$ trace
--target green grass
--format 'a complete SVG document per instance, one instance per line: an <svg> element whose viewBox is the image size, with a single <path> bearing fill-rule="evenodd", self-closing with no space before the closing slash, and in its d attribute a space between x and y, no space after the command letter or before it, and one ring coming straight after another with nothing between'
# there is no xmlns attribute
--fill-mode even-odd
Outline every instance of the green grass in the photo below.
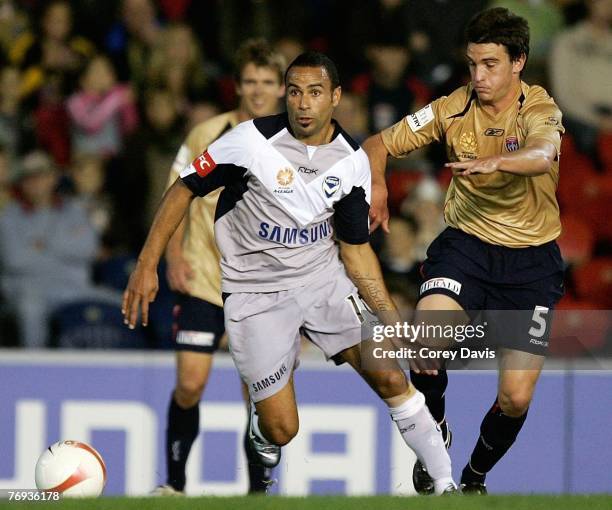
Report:
<svg viewBox="0 0 612 510"><path fill-rule="evenodd" d="M313 497L301 498L253 496L246 497L150 498L110 498L71 500L53 503L0 502L0 509L15 510L47 507L54 510L182 510L245 510L249 509L266 510L364 510L368 509L395 510L503 510L612 510L612 495L566 496L532 496L518 495L516 496L459 496L439 498L433 497L413 497L409 498L382 496L378 497Z"/></svg>

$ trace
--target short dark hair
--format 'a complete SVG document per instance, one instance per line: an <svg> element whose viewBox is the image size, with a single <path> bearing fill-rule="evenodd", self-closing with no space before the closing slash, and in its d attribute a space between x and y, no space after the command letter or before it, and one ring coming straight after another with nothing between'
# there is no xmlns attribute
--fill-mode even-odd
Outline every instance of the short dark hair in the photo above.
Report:
<svg viewBox="0 0 612 510"><path fill-rule="evenodd" d="M245 40L237 50L234 61L234 78L238 84L240 83L243 70L249 63L253 63L256 67L268 67L275 71L278 77L279 84L283 83L283 79L286 62L284 57L279 53L274 51L271 45L264 38L258 38Z"/></svg>
<svg viewBox="0 0 612 510"><path fill-rule="evenodd" d="M474 16L467 25L465 33L467 42L477 44L493 43L505 46L508 52L511 61L516 61L524 54L527 59L529 52L529 43L530 35L528 22L523 18L502 7L497 7L482 11Z"/></svg>
<svg viewBox="0 0 612 510"><path fill-rule="evenodd" d="M340 85L339 73L335 64L328 56L322 53L313 51L308 51L297 56L289 65L285 73L285 84L286 84L288 73L294 67L321 67L325 69L330 80L332 91Z"/></svg>

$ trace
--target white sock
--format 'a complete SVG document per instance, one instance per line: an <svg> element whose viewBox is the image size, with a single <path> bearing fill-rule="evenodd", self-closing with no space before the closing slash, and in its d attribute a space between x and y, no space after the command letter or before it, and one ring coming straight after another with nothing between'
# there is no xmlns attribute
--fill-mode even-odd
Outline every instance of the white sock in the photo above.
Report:
<svg viewBox="0 0 612 510"><path fill-rule="evenodd" d="M451 462L440 430L425 404L425 396L418 390L415 395L398 407L389 408L392 419L395 421L402 436L407 445L412 449L423 464L434 481L435 493L440 495L450 484L454 484L452 477Z"/></svg>

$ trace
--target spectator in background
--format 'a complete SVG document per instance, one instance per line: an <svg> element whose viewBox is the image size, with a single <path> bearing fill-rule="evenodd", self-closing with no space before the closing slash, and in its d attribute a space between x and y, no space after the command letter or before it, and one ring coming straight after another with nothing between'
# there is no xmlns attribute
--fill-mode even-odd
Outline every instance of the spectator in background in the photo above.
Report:
<svg viewBox="0 0 612 510"><path fill-rule="evenodd" d="M70 143L69 122L64 103L67 96L75 87L78 75L89 57L94 54L94 47L90 42L82 37L73 35L72 14L70 4L65 0L53 0L45 5L37 30L24 33L15 43L10 53L11 62L22 70L20 94L25 110L33 113L34 132L37 144L50 152L58 165L64 166L68 164L70 157Z"/></svg>
<svg viewBox="0 0 612 510"><path fill-rule="evenodd" d="M161 29L156 17L155 6L151 0L122 0L120 7L120 20L112 26L106 38L106 48L113 62L121 82L130 80L139 93L145 86L147 72L146 68L152 49L157 42Z"/></svg>
<svg viewBox="0 0 612 510"><path fill-rule="evenodd" d="M409 74L410 52L402 40L402 36L396 36L390 33L381 33L377 39L367 46L366 52L370 67L370 72L366 75L359 75L353 82L353 90L358 93L362 93L367 99L368 109L368 127L370 132L380 131L383 127L393 124L402 118L405 113L418 110L430 100L430 92L421 82Z"/></svg>
<svg viewBox="0 0 612 510"><path fill-rule="evenodd" d="M7 150L4 146L0 145L0 216L1 216L5 206L9 203L11 197L10 182L9 157ZM2 270L0 266L0 272Z"/></svg>
<svg viewBox="0 0 612 510"><path fill-rule="evenodd" d="M573 136L577 149L589 156L600 170L603 165L598 149L599 136L612 134L612 33L611 29L612 17L612 0L587 0L588 15L586 19L560 34L554 44L550 60L550 79L554 95L564 113L563 122L568 132Z"/></svg>
<svg viewBox="0 0 612 510"><path fill-rule="evenodd" d="M381 33L390 38L395 38L401 46L407 45L410 37L411 26L409 21L412 0L364 0L357 2L350 0L339 0L330 4L335 19L342 19L343 23L334 25L330 35L333 54L340 59L340 67L341 75L350 78L359 74L369 65L366 57L366 48L375 42L380 41Z"/></svg>
<svg viewBox="0 0 612 510"><path fill-rule="evenodd" d="M368 125L368 117L364 97L348 91L343 91L342 100L336 108L334 112L334 118L346 131L351 133L352 138L358 143L362 142L369 136Z"/></svg>
<svg viewBox="0 0 612 510"><path fill-rule="evenodd" d="M152 50L147 70L147 83L149 87L165 88L172 94L176 110L185 115L189 114L192 104L200 102L215 95L212 78L219 76L219 69L205 61L202 50L189 25L176 23L165 27L161 32Z"/></svg>
<svg viewBox="0 0 612 510"><path fill-rule="evenodd" d="M7 55L18 37L29 29L29 21L26 14L17 4L14 0L0 0L0 50L2 54Z"/></svg>
<svg viewBox="0 0 612 510"><path fill-rule="evenodd" d="M449 93L462 83L456 83L464 77L465 61L463 34L464 28L473 15L487 6L490 0L410 0L407 4L409 9L407 18L409 22L406 32L410 39L409 46L413 56L416 75L435 91L435 95L439 95L442 88Z"/></svg>
<svg viewBox="0 0 612 510"><path fill-rule="evenodd" d="M418 296L418 288L421 277L419 271L421 263L424 259L418 248L417 241L418 224L413 216L392 216L389 221L390 230L392 234L385 237L380 257L381 265L386 281L392 281L401 282L405 288L405 296L412 305L416 304Z"/></svg>
<svg viewBox="0 0 612 510"><path fill-rule="evenodd" d="M428 177L424 177L415 187L410 194L404 201L401 206L401 213L405 216L411 216L415 219L417 227L414 243L415 257L421 260L426 260L427 249L431 243L446 227L443 213L444 195L437 181Z"/></svg>
<svg viewBox="0 0 612 510"><path fill-rule="evenodd" d="M17 199L9 203L0 216L0 261L2 269L1 281L4 296L17 316L21 345L27 347L44 347L48 345L50 315L58 307L69 302L92 298L119 303L119 297L102 289L95 289L90 282L90 270L98 249L98 237L88 218L86 210L79 201L56 194L58 173L48 156L42 152L32 152L24 158L16 183Z"/></svg>
<svg viewBox="0 0 612 510"><path fill-rule="evenodd" d="M109 59L104 56L95 56L87 65L82 76L80 90L74 94L68 99L67 106L71 123L72 149L78 153L93 154L104 157L115 156L122 150L124 138L132 133L136 128L138 123L138 115L132 92L128 85L118 83L115 72Z"/></svg>
<svg viewBox="0 0 612 510"><path fill-rule="evenodd" d="M105 192L105 172L104 161L101 157L90 154L77 154L72 159L69 176L73 185L75 197L81 202L87 212L90 223L102 241L107 237L113 214L113 209L109 199Z"/></svg>
<svg viewBox="0 0 612 510"><path fill-rule="evenodd" d="M23 127L24 123L19 97L20 77L20 72L16 67L6 66L0 72L0 143L12 158L17 154L21 147L24 129Z"/></svg>
<svg viewBox="0 0 612 510"><path fill-rule="evenodd" d="M150 224L153 214L166 187L167 170L172 164L176 151L184 137L184 119L178 112L171 93L164 88L153 88L144 93L144 115L142 124L129 140L121 160L120 170L111 184L113 200L118 216L123 218L132 235L129 241L129 250L135 252L141 247L146 230Z"/></svg>
<svg viewBox="0 0 612 510"><path fill-rule="evenodd" d="M504 7L527 20L530 28L530 43L529 64L523 74L522 79L527 83L547 86L547 62L554 37L564 26L563 12L558 0L492 0L490 7Z"/></svg>
<svg viewBox="0 0 612 510"><path fill-rule="evenodd" d="M83 37L73 35L72 14L69 2L65 0L54 0L46 4L40 20L40 24L36 31L23 33L15 42L10 51L10 61L22 70L23 74L20 94L23 99L37 102L39 93L55 97L65 97L74 87L78 74L88 58L92 56L95 50L93 44Z"/></svg>

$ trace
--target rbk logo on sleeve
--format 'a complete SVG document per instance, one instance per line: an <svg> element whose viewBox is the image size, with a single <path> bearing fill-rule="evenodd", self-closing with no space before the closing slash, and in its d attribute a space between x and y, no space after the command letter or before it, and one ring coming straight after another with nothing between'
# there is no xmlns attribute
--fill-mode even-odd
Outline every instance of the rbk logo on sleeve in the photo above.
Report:
<svg viewBox="0 0 612 510"><path fill-rule="evenodd" d="M207 176L216 166L216 162L212 158L210 154L206 151L199 156L193 163L193 165L198 175L203 178Z"/></svg>

